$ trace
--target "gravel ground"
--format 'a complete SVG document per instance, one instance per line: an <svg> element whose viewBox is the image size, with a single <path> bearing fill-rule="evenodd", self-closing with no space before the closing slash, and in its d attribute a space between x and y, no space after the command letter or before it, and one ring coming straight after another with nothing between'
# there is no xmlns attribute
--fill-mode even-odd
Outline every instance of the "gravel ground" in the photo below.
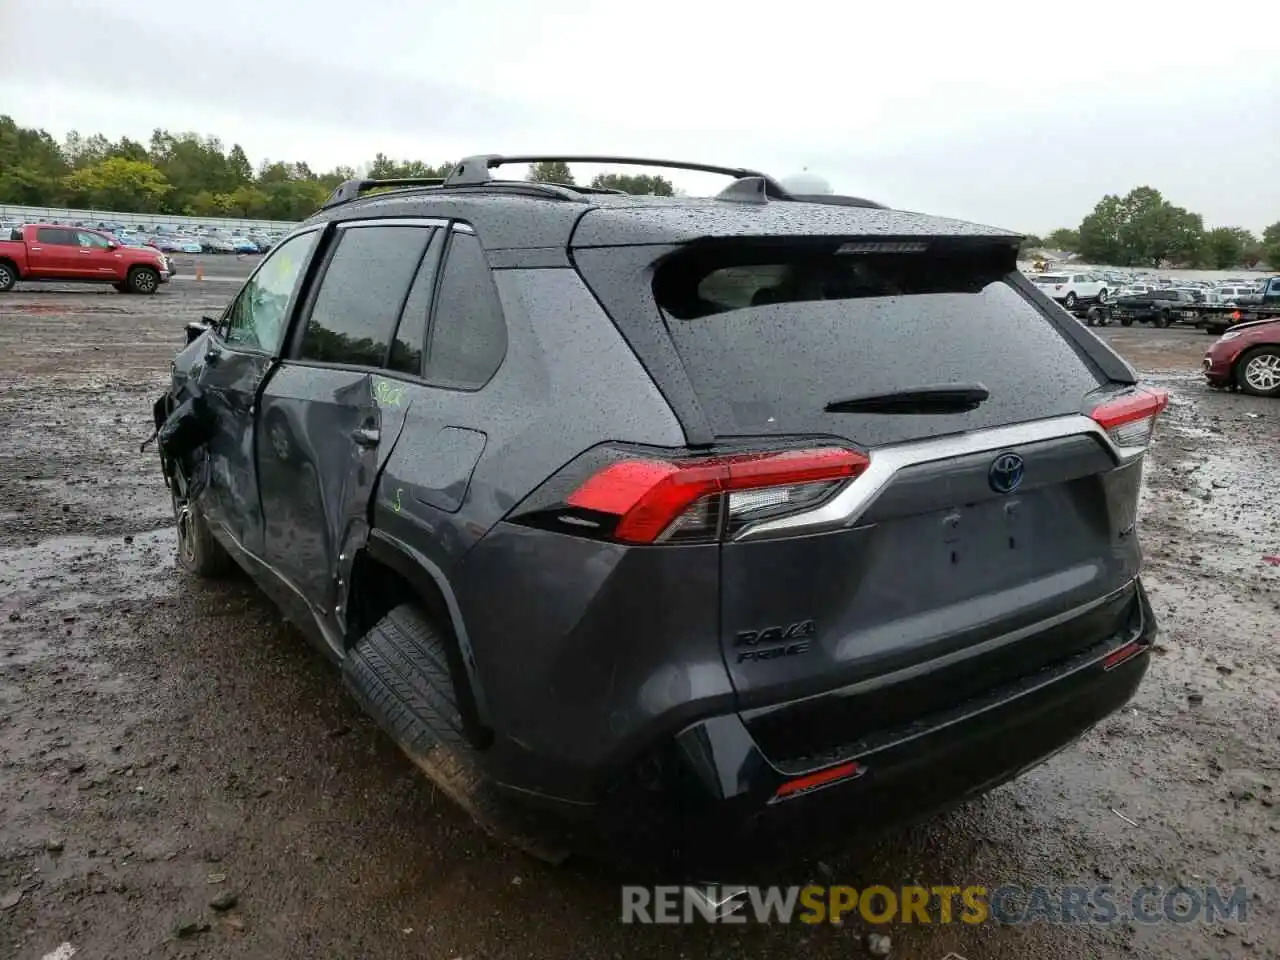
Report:
<svg viewBox="0 0 1280 960"><path fill-rule="evenodd" d="M235 286L185 280L145 299L86 289L19 289L0 303L0 956L41 960L69 942L81 957L657 957L849 957L865 952L862 920L835 928L621 926L617 878L582 864L549 869L492 843L430 786L347 698L335 673L243 578L214 586L185 580L173 569L174 532L154 453L137 450L185 321L218 310ZM1248 885L1247 922L1090 926L913 925L888 928L894 956L913 958L1177 957L1275 957L1280 946L1280 823L1272 800L1280 791L1280 697L1274 643L1280 635L1280 570L1262 559L1280 552L1275 464L1280 463L1280 405L1204 389L1196 372L1208 338L1194 330L1102 330L1173 402L1148 462L1142 526L1151 596L1164 628L1149 676L1134 703L1075 746L1014 783L933 821L848 844L844 852L790 871L779 879L852 884L1110 884L1126 895L1147 884Z"/></svg>

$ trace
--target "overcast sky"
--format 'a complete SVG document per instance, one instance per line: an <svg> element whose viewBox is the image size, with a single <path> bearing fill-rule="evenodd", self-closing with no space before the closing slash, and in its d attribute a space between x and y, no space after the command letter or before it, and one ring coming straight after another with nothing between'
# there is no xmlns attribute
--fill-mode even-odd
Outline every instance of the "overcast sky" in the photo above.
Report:
<svg viewBox="0 0 1280 960"><path fill-rule="evenodd" d="M316 169L365 163L377 152L441 163L470 153L556 151L663 156L761 168L781 177L805 168L826 176L838 191L866 195L894 205L1033 232L1077 224L1101 196L1147 184L1216 225L1262 226L1280 219L1280 70L1275 1L1191 6L1082 0L1065 4L788 2L771 4L685 0L520 2L516 0L219 0L215 3L0 0L0 112L62 138L69 129L147 140L155 127L206 132L243 145L255 165L264 158L307 161ZM706 180L674 177L693 193L708 189Z"/></svg>

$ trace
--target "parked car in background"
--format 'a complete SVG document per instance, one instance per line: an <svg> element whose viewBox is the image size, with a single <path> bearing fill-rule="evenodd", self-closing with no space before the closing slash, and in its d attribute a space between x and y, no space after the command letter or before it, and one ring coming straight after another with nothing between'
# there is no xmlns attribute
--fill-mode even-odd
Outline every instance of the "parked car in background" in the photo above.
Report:
<svg viewBox="0 0 1280 960"><path fill-rule="evenodd" d="M198 254L203 252L203 247L199 240L189 236L179 238L175 241L175 245L179 247L182 252L188 254Z"/></svg>
<svg viewBox="0 0 1280 960"><path fill-rule="evenodd" d="M1280 319L1241 323L1224 333L1207 351L1203 361L1204 376L1212 387L1234 387L1256 396L1280 397Z"/></svg>
<svg viewBox="0 0 1280 960"><path fill-rule="evenodd" d="M246 237L234 236L228 239L228 243L232 246L234 252L238 254L255 253L259 252L258 244L254 241Z"/></svg>
<svg viewBox="0 0 1280 960"><path fill-rule="evenodd" d="M121 292L152 294L170 277L167 261L161 253L152 249L125 246L99 231L52 225L29 224L11 233L12 239L0 239L0 292L10 290L17 281L110 282Z"/></svg>
<svg viewBox="0 0 1280 960"><path fill-rule="evenodd" d="M1069 310L1074 309L1078 303L1107 302L1109 292L1106 281L1097 275L1086 273L1054 273L1035 276L1032 279L1042 290Z"/></svg>
<svg viewBox="0 0 1280 960"><path fill-rule="evenodd" d="M1189 291L1169 288L1152 290L1148 292L1120 297L1112 305L1112 316L1124 326L1130 326L1135 322L1152 322L1155 326L1163 328L1178 320L1195 318L1183 318L1182 311L1184 307L1193 307L1197 302Z"/></svg>

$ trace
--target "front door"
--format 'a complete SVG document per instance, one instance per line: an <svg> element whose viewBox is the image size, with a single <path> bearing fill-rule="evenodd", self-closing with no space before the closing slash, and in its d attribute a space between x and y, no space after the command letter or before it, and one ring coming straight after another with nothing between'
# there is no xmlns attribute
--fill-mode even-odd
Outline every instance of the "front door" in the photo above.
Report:
<svg viewBox="0 0 1280 960"><path fill-rule="evenodd" d="M259 559L263 552L263 521L254 444L255 423L259 418L258 395L275 362L302 274L319 232L309 231L289 239L264 259L211 332L202 368L195 378L206 399L213 421L213 435L209 443L209 486L201 501L206 517L233 538L240 548Z"/></svg>
<svg viewBox="0 0 1280 960"><path fill-rule="evenodd" d="M79 248L77 256L82 276L108 278L123 280L121 269L121 256L118 249L110 248L108 238L95 232L80 230L77 234Z"/></svg>

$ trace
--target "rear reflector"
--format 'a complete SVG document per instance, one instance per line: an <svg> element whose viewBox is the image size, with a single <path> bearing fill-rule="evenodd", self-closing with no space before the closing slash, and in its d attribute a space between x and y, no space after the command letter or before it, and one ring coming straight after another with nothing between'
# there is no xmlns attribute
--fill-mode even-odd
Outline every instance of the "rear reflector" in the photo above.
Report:
<svg viewBox="0 0 1280 960"><path fill-rule="evenodd" d="M1115 445L1125 454L1132 454L1148 445L1157 417L1168 407L1168 396L1167 391L1139 388L1133 392L1102 404L1091 412L1090 417L1105 430Z"/></svg>
<svg viewBox="0 0 1280 960"><path fill-rule="evenodd" d="M1134 641L1122 646L1105 657L1103 661L1104 669L1109 670L1135 657L1147 649L1146 645Z"/></svg>
<svg viewBox="0 0 1280 960"><path fill-rule="evenodd" d="M788 799L840 781L856 777L865 771L857 762L850 761L820 771L787 781L778 787L774 797L775 801Z"/></svg>
<svg viewBox="0 0 1280 960"><path fill-rule="evenodd" d="M867 469L868 457L846 448L830 447L753 453L712 458L680 460L630 459L612 463L592 475L566 498L567 506L618 517L612 539L633 543L653 543L667 540L716 539L728 524L740 526L753 519L806 508L830 493L832 489Z"/></svg>

